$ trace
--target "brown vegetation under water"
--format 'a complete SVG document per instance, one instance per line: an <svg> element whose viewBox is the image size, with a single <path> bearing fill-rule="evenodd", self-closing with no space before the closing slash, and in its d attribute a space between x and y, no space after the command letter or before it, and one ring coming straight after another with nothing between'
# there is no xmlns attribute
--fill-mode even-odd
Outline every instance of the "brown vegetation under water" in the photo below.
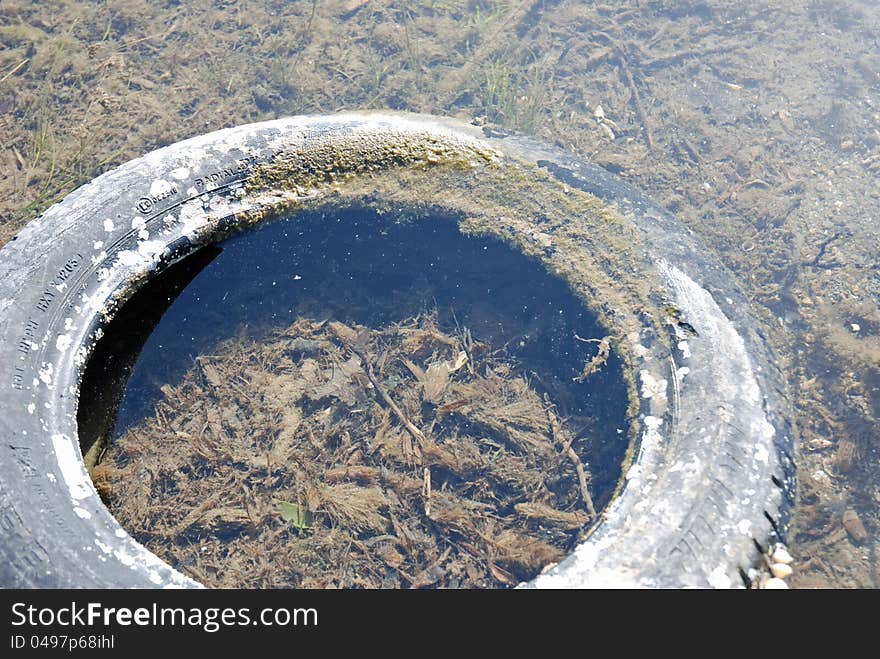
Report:
<svg viewBox="0 0 880 659"><path fill-rule="evenodd" d="M532 577L572 549L586 523L595 515L575 437L547 398L533 388L504 349L494 350L464 330L452 336L440 329L433 314L423 314L404 323L379 329L303 319L262 342L228 341L212 355L200 357L178 386L165 385L155 416L129 431L110 447L92 475L117 519L151 550L210 587L507 587Z"/></svg>

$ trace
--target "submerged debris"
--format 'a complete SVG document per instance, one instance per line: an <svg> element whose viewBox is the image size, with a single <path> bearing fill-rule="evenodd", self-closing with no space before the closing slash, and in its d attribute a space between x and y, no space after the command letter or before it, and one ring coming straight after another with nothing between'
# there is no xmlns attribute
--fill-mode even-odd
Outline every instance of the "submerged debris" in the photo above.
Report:
<svg viewBox="0 0 880 659"><path fill-rule="evenodd" d="M572 446L575 439L547 397L538 393L507 353L473 339L468 331L452 336L438 326L435 314L424 314L400 324L374 330L335 321L302 319L263 342L231 341L220 346L215 355L199 357L178 386L166 385L154 417L124 434L92 474L115 516L148 548L208 586L220 587L508 587L528 579L572 549L585 525L595 516L584 465Z"/></svg>

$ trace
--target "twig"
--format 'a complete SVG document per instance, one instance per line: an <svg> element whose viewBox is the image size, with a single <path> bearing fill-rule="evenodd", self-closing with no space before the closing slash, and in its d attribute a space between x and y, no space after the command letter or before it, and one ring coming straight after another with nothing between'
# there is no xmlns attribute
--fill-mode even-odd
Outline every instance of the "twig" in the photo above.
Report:
<svg viewBox="0 0 880 659"><path fill-rule="evenodd" d="M367 376L374 388L380 395L389 408L391 409L408 431L419 444L420 450L426 445L427 441L425 436L420 429L411 422L384 389L374 375L372 367L369 361L364 354L353 346L349 344L349 348L360 358L363 363Z"/></svg>
<svg viewBox="0 0 880 659"><path fill-rule="evenodd" d="M654 150L654 142L653 135L636 86L632 75L623 49L617 41L610 35L605 32L597 32L596 35L607 41L616 53L619 64L625 80L631 91L635 108L642 125L649 150Z"/></svg>
<svg viewBox="0 0 880 659"><path fill-rule="evenodd" d="M573 443L576 438L575 433L569 433L569 437L564 442L561 446L562 446L561 455L563 456L567 456L569 451L572 447Z"/></svg>
<svg viewBox="0 0 880 659"><path fill-rule="evenodd" d="M577 376L573 378L573 381L583 383L593 373L599 370L606 363L610 353L610 343L611 337L607 336L600 339L585 339L575 334L574 338L579 341L587 343L598 343L598 352L592 359L585 363L581 373Z"/></svg>
<svg viewBox="0 0 880 659"><path fill-rule="evenodd" d="M698 163L702 162L702 158L699 153L686 137L682 137L679 141L685 151L689 154L693 161Z"/></svg>
<svg viewBox="0 0 880 659"><path fill-rule="evenodd" d="M176 525L170 531L165 533L165 537L172 537L180 535L198 521L202 517L213 507L217 506L220 500L220 492L210 497L201 504L191 511Z"/></svg>
<svg viewBox="0 0 880 659"><path fill-rule="evenodd" d="M650 60L641 63L641 69L646 70L661 67L675 63L681 60L693 57L700 58L704 58L709 55L720 53L730 54L731 50L728 46L723 48L708 48L704 49L698 48L683 50L658 56Z"/></svg>
<svg viewBox="0 0 880 659"><path fill-rule="evenodd" d="M569 448L567 454L574 464L578 477L579 485L583 499L591 518L596 518L596 512L587 485L585 471L581 462L572 448Z"/></svg>
<svg viewBox="0 0 880 659"><path fill-rule="evenodd" d="M623 52L618 47L618 54L620 65L626 81L633 95L633 101L644 130L647 143L650 150L654 150L654 141L649 122L642 106L639 94Z"/></svg>
<svg viewBox="0 0 880 659"><path fill-rule="evenodd" d="M349 82L355 83L355 79L339 67L333 66L331 69L345 78Z"/></svg>
<svg viewBox="0 0 880 659"><path fill-rule="evenodd" d="M578 477L578 482L583 500L588 512L592 518L596 518L596 511L587 484L586 474L581 461L577 454L571 446L571 442L566 442L563 436L563 432L555 415L552 410L552 405L546 395L544 401L548 403L547 414L554 440L563 450L564 455L573 463Z"/></svg>
<svg viewBox="0 0 880 659"><path fill-rule="evenodd" d="M21 170L27 169L27 164L24 158L16 147L12 145L12 150L18 162L19 166Z"/></svg>
<svg viewBox="0 0 880 659"><path fill-rule="evenodd" d="M589 55L582 61L577 64L584 70L588 70L601 62L613 54L613 50L610 48L602 48L602 49L595 51ZM559 56L560 63L570 49L565 49Z"/></svg>
<svg viewBox="0 0 880 659"><path fill-rule="evenodd" d="M431 517L431 497L432 489L430 468L426 466L423 471L423 496L425 500L424 510L425 508L425 516L429 518Z"/></svg>
<svg viewBox="0 0 880 659"><path fill-rule="evenodd" d="M130 41L124 41L120 43L117 49L120 52L133 46L146 41L152 41L158 37L160 42L165 40L176 28L176 19L166 30L147 35Z"/></svg>
<svg viewBox="0 0 880 659"><path fill-rule="evenodd" d="M0 84L5 81L30 61L30 58L26 58L20 62L3 76L0 80Z"/></svg>

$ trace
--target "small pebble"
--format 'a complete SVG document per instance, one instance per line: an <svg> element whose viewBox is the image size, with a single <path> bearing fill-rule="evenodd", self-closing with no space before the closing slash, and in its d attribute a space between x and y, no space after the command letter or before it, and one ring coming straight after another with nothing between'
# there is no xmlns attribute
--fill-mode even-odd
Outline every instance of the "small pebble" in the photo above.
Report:
<svg viewBox="0 0 880 659"><path fill-rule="evenodd" d="M844 512L842 522L844 527L855 544L863 544L868 538L868 534L860 518L854 509L849 509Z"/></svg>
<svg viewBox="0 0 880 659"><path fill-rule="evenodd" d="M793 558L784 546L778 545L775 549L772 555L772 560L776 563L785 564L787 565L793 562Z"/></svg>
<svg viewBox="0 0 880 659"><path fill-rule="evenodd" d="M808 446L809 450L813 451L817 451L824 450L832 446L833 446L833 442L821 437L820 438L816 438L809 441Z"/></svg>
<svg viewBox="0 0 880 659"><path fill-rule="evenodd" d="M780 579L783 579L791 575L793 570L789 565L782 563L774 563L770 568L771 573L776 577Z"/></svg>
<svg viewBox="0 0 880 659"><path fill-rule="evenodd" d="M850 327L851 327L852 332L856 333L860 332L861 328L859 324L855 323L852 323Z"/></svg>
<svg viewBox="0 0 880 659"><path fill-rule="evenodd" d="M788 589L789 587L787 583L783 580L779 578L774 577L767 580L764 584L764 589Z"/></svg>

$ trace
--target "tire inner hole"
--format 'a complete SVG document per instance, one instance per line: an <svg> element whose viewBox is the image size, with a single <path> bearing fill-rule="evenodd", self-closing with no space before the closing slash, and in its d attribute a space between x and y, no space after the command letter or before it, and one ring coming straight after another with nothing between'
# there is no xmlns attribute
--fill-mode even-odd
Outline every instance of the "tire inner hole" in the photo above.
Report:
<svg viewBox="0 0 880 659"><path fill-rule="evenodd" d="M462 235L455 217L405 212L391 214L362 207L294 214L204 248L164 270L133 295L105 329L84 374L79 405L80 441L98 491L125 529L164 560L210 587L508 587L532 578L571 551L614 490L628 444L627 397L620 363L595 317L564 281L496 237Z"/></svg>

